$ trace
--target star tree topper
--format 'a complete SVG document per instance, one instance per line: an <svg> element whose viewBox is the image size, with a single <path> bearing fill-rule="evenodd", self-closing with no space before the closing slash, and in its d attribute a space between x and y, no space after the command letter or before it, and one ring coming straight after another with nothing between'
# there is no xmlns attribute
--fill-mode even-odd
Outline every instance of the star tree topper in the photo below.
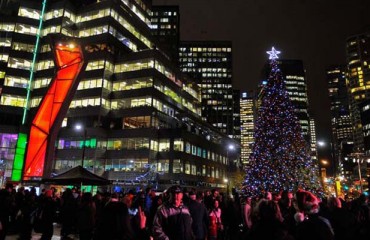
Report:
<svg viewBox="0 0 370 240"><path fill-rule="evenodd" d="M272 60L277 59L280 57L277 55L281 53L281 51L277 51L273 46L271 51L269 51L265 52L269 55L269 59Z"/></svg>

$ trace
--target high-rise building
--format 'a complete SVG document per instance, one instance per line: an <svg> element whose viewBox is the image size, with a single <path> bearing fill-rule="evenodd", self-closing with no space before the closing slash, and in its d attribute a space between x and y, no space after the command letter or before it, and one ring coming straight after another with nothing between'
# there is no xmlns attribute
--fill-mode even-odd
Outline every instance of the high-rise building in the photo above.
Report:
<svg viewBox="0 0 370 240"><path fill-rule="evenodd" d="M316 126L315 121L313 117L310 117L310 128L311 144L310 143L311 149L311 158L316 160L317 161L318 161L317 156L317 145L316 130Z"/></svg>
<svg viewBox="0 0 370 240"><path fill-rule="evenodd" d="M360 109L361 121L363 129L364 143L364 152L366 156L370 156L370 99L367 100L360 104Z"/></svg>
<svg viewBox="0 0 370 240"><path fill-rule="evenodd" d="M343 142L353 141L353 132L352 128L350 115L349 111L348 90L346 85L345 70L345 66L331 66L326 71L326 76L328 84L328 91L330 103L330 108L332 131L332 152L335 163L339 163L335 166L341 167L344 160L339 158L345 155L339 154L341 151L340 147L346 145L341 143ZM338 169L335 170L338 172ZM343 172L342 170L339 171Z"/></svg>
<svg viewBox="0 0 370 240"><path fill-rule="evenodd" d="M353 129L353 133L354 151L363 151L364 145L363 127L361 122L360 109L359 105L370 98L370 55L368 54L370 51L370 32L367 32L349 37L346 42L347 70L347 83L349 94L349 100L350 112Z"/></svg>
<svg viewBox="0 0 370 240"><path fill-rule="evenodd" d="M233 117L234 121L233 126L234 127L233 131L234 133L233 138L239 143L240 143L241 135L241 124L240 105L240 91L241 90L233 89Z"/></svg>
<svg viewBox="0 0 370 240"><path fill-rule="evenodd" d="M151 22L152 22L151 30L153 35L157 38L161 48L163 48L170 56L174 61L178 61L178 55L180 36L180 12L178 6L170 6L166 5L164 6L152 6Z"/></svg>
<svg viewBox="0 0 370 240"><path fill-rule="evenodd" d="M293 60L279 59L278 61L279 67L281 70L286 89L289 95L289 97L295 109L296 114L300 124L303 136L306 140L309 146L311 142L310 137L310 131L309 118L308 107L307 86L305 74L305 71L302 60ZM263 71L263 80L268 78L267 74L269 73L268 64L266 64Z"/></svg>
<svg viewBox="0 0 370 240"><path fill-rule="evenodd" d="M235 139L233 113L234 108L232 82L232 44L228 41L188 41L180 43L179 60L181 71L192 76L195 81L201 86L202 98L202 118L213 126L219 129L223 133Z"/></svg>
<svg viewBox="0 0 370 240"><path fill-rule="evenodd" d="M119 184L133 184L145 181L165 186L174 183L190 186L225 187L224 179L227 178L228 150L222 144L230 138L201 120L201 93L197 84L179 71L172 61L157 48L156 40L151 32L150 7L145 1L136 0L74 1L57 0L45 1L19 1L15 10L9 12L0 25L0 46L1 50L0 59L0 133L2 161L6 161L5 176L10 177L13 166L15 144L23 118L26 127L54 75L54 64L50 47L45 36L49 33L59 33L77 38L84 48L87 66L64 120L56 144L56 151L53 159L47 159L47 164L52 164L52 173L57 174L82 164L87 169L115 181Z"/></svg>
<svg viewBox="0 0 370 240"><path fill-rule="evenodd" d="M241 133L241 161L244 165L248 164L250 154L251 154L254 141L254 127L256 104L256 98L253 92L242 92L240 99L240 119L241 125L240 123Z"/></svg>

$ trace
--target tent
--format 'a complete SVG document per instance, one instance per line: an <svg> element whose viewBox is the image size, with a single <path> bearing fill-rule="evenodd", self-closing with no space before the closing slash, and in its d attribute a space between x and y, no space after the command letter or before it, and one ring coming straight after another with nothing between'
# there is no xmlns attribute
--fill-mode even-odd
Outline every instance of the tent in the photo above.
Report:
<svg viewBox="0 0 370 240"><path fill-rule="evenodd" d="M50 178L45 178L41 180L45 183L60 185L92 185L97 186L108 185L112 183L108 180L92 173L81 166L77 166L69 170L54 177Z"/></svg>

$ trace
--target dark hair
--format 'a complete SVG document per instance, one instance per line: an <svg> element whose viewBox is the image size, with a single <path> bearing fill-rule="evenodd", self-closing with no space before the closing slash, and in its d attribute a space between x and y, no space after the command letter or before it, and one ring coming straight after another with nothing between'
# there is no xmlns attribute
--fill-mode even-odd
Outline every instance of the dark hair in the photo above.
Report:
<svg viewBox="0 0 370 240"><path fill-rule="evenodd" d="M168 191L170 194L181 193L183 192L180 186L176 185L172 186L168 189Z"/></svg>
<svg viewBox="0 0 370 240"><path fill-rule="evenodd" d="M264 221L279 220L281 223L283 220L279 206L275 201L271 200L267 200L263 199L259 202L258 209L258 215L262 221Z"/></svg>

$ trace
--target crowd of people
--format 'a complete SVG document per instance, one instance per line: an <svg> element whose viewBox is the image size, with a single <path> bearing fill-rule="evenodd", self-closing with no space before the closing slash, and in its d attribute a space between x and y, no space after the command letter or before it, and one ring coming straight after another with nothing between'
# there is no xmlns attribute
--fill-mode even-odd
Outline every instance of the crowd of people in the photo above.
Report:
<svg viewBox="0 0 370 240"><path fill-rule="evenodd" d="M61 226L61 239L68 239L77 234L80 240L98 240L102 239L121 240L145 240L149 239L160 240L224 240L243 239L247 240L264 239L287 240L331 240L370 239L370 210L368 202L368 197L364 194L358 198L350 201L335 197L319 198L309 191L299 190L295 192L283 191L276 193L264 192L259 196L249 196L245 192L242 197L234 190L231 197L227 197L217 189L201 191L194 189L186 189L176 185L159 194L149 188L127 192L97 193L93 196L90 192L81 192L75 188L68 188L61 193L53 189L43 190L39 197L34 188L26 189L19 187L16 191L10 183L4 189L0 190L0 240L4 239L10 232L18 234L21 240L31 240L33 231L42 233L41 240L49 240L53 237L53 224L58 222Z"/></svg>

